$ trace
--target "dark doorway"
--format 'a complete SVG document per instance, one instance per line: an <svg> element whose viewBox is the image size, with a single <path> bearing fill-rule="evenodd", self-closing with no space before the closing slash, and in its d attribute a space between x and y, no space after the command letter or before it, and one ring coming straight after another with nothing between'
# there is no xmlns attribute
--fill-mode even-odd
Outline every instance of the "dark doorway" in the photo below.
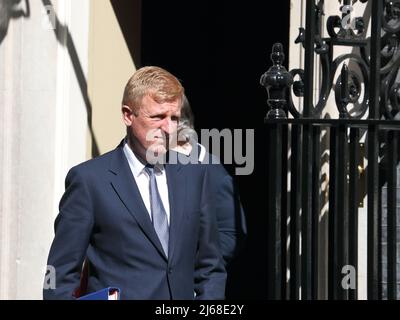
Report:
<svg viewBox="0 0 400 320"><path fill-rule="evenodd" d="M267 206L266 201L266 140L264 136L263 119L266 113L266 93L259 83L260 75L267 70L271 64L269 56L273 42L280 42L288 49L289 29L289 1L187 1L161 1L147 0L142 2L141 65L157 65L165 68L180 78L184 86L194 112L196 128L231 128L255 128L255 169L252 175L235 177L247 218L248 230L248 239L245 248L230 271L227 294L227 298L264 299L267 293L266 224ZM233 172L234 166L227 166L228 171Z"/></svg>
<svg viewBox="0 0 400 320"><path fill-rule="evenodd" d="M111 4L112 6L120 27L130 54L135 66L140 66L141 62L140 58L141 50L141 6L142 0L111 0Z"/></svg>

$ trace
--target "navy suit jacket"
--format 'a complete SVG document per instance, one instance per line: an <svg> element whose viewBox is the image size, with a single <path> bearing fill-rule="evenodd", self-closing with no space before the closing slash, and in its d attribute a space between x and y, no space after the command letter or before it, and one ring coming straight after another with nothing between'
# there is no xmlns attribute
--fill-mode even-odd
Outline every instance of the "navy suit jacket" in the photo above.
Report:
<svg viewBox="0 0 400 320"><path fill-rule="evenodd" d="M210 160L206 167L206 190L208 194L208 202L212 203L210 211L216 216L221 252L227 268L244 246L245 239L247 234L247 230L244 212L237 189L234 183L233 179L216 157L207 153L206 155Z"/></svg>
<svg viewBox="0 0 400 320"><path fill-rule="evenodd" d="M48 264L54 266L56 271L56 289L44 289L44 299L74 299L73 293L79 287L80 275L85 257L89 267L87 286L87 294L109 286L115 286L121 288L121 299L193 299L196 291L196 299L224 299L226 275L220 251L215 217L212 212L205 188L205 166L193 164L165 164L168 185L170 208L170 225L169 258L165 256L146 209L122 148L121 143L115 150L72 168L66 178L66 190L60 202L59 213L55 222L55 236L49 253Z"/></svg>
<svg viewBox="0 0 400 320"><path fill-rule="evenodd" d="M209 210L216 218L221 252L223 256L225 267L229 267L230 264L238 254L243 247L247 234L247 229L245 215L236 186L232 177L220 162L220 159L214 155L206 152L203 160L200 160L201 149L198 144L196 152L194 147L190 155L178 154L178 163L198 163L205 167L206 174L205 179L206 190Z"/></svg>

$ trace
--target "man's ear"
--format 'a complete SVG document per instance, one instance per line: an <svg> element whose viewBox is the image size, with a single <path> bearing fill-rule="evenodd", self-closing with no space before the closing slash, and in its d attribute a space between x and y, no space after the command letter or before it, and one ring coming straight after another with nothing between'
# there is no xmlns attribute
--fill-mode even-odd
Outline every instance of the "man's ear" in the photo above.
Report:
<svg viewBox="0 0 400 320"><path fill-rule="evenodd" d="M126 125L126 126L130 126L132 123L132 118L134 115L132 110L129 106L125 105L122 105L122 114L123 120Z"/></svg>

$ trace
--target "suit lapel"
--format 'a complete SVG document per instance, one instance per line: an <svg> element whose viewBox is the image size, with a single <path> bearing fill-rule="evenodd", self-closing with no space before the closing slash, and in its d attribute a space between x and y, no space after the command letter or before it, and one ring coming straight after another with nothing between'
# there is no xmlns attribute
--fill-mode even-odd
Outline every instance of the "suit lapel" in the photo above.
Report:
<svg viewBox="0 0 400 320"><path fill-rule="evenodd" d="M169 195L170 213L170 225L169 248L169 258L171 262L173 257L176 247L179 242L180 228L183 216L183 212L186 195L186 181L185 176L182 172L182 165L178 165L166 164L165 167L167 179L168 191Z"/></svg>
<svg viewBox="0 0 400 320"><path fill-rule="evenodd" d="M148 213L143 201L141 195L131 171L127 160L123 152L123 144L120 145L114 152L110 169L112 174L111 179L111 184L121 200L130 213L135 219L145 234L165 259L167 259L162 248L162 246L155 231Z"/></svg>

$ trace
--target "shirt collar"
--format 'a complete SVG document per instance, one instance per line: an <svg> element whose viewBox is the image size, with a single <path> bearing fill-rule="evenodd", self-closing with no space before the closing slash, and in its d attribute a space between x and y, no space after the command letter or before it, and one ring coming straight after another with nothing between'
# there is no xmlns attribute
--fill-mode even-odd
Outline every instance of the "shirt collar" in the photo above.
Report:
<svg viewBox="0 0 400 320"><path fill-rule="evenodd" d="M189 142L185 144L184 145L176 146L173 148L170 149L176 152L183 154L187 156L190 156L192 152L193 147ZM196 143L196 147L198 148L198 160L200 163L204 161L206 153L206 149L205 148L202 144L198 143Z"/></svg>
<svg viewBox="0 0 400 320"><path fill-rule="evenodd" d="M178 145L170 149L171 150L185 155L188 156L191 154L192 148L192 146L189 142L183 145Z"/></svg>
<svg viewBox="0 0 400 320"><path fill-rule="evenodd" d="M141 162L132 150L127 142L127 139L125 139L123 150L125 155L127 159L132 172L136 179L136 177L137 177L144 172L145 164ZM157 164L154 166L156 169L156 173L159 172L163 173L164 167L162 164Z"/></svg>

